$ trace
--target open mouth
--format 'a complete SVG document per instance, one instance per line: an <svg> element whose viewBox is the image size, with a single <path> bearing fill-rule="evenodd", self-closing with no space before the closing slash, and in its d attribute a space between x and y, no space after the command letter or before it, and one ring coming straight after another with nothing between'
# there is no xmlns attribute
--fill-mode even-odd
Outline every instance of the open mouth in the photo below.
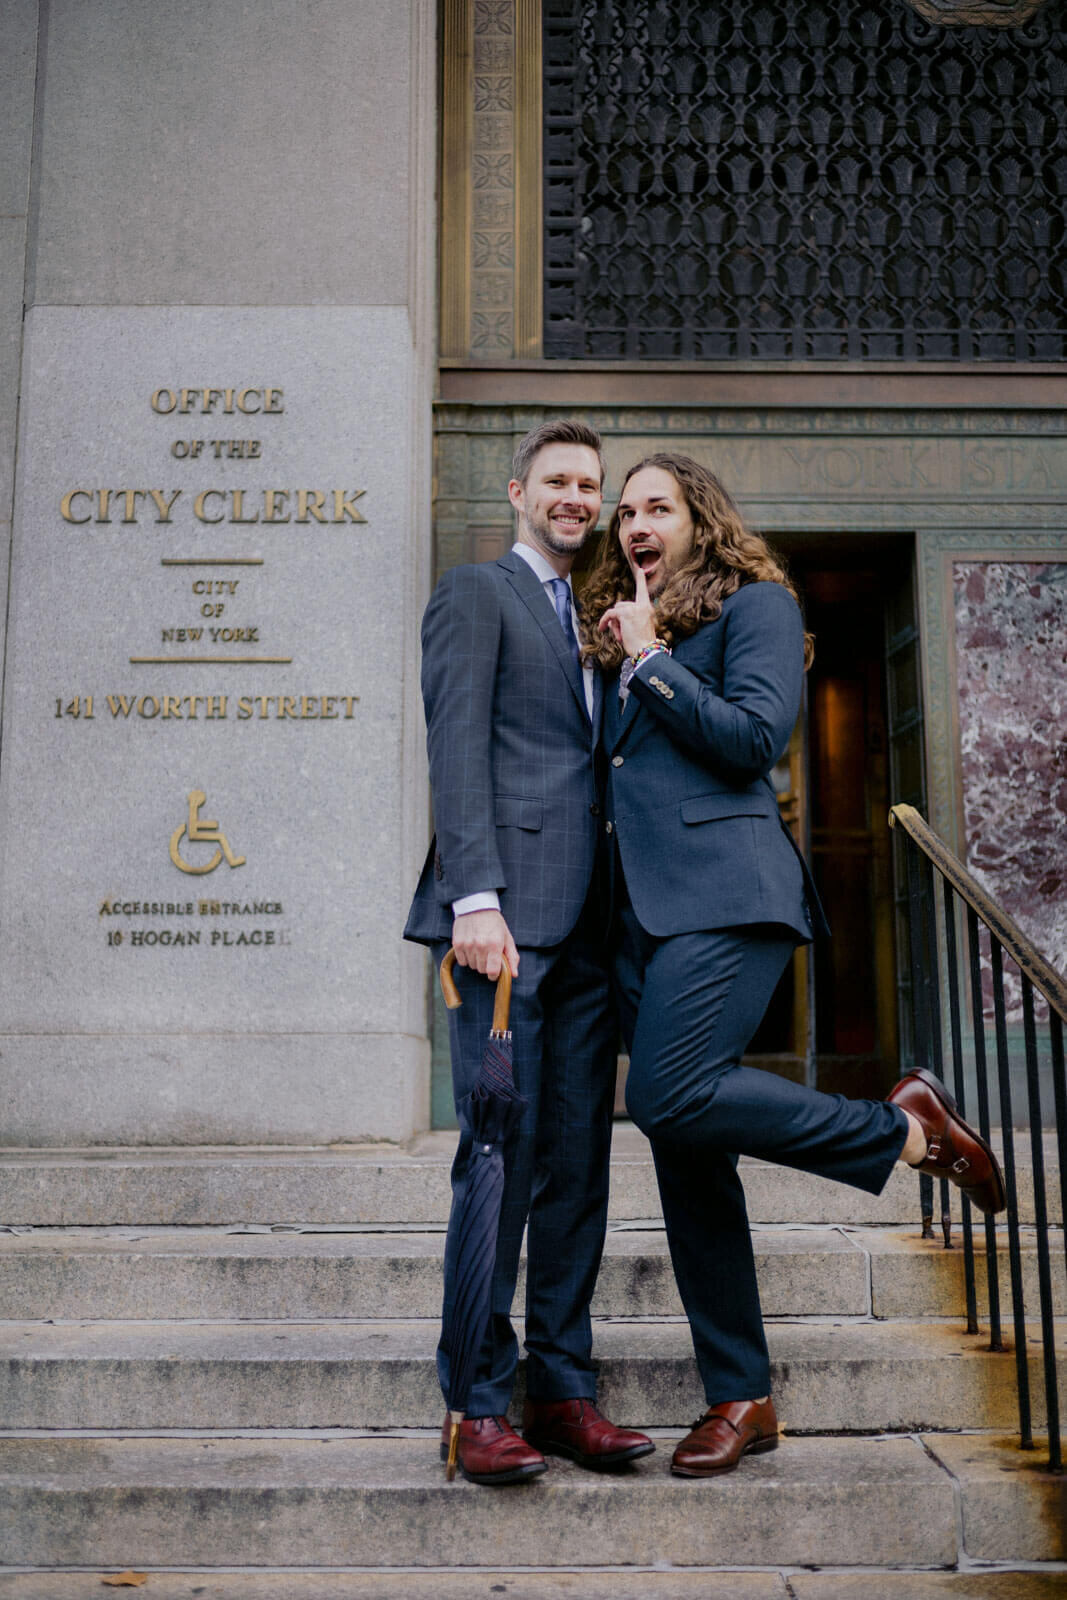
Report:
<svg viewBox="0 0 1067 1600"><path fill-rule="evenodd" d="M650 544L636 543L630 546L629 558L632 565L640 569L647 574L658 564L661 558L661 550Z"/></svg>

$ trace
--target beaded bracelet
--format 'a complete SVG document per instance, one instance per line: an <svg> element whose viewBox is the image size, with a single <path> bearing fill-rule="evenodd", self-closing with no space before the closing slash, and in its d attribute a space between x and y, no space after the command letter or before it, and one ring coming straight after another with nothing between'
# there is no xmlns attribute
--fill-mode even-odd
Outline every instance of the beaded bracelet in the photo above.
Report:
<svg viewBox="0 0 1067 1600"><path fill-rule="evenodd" d="M670 649L662 639L657 638L630 657L631 667L631 672L636 671L643 661L653 654L662 653L671 654Z"/></svg>

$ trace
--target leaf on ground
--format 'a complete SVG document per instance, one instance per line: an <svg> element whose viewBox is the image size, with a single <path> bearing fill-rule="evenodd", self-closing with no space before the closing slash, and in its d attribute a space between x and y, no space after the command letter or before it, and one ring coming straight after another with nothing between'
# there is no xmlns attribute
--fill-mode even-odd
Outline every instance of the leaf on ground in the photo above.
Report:
<svg viewBox="0 0 1067 1600"><path fill-rule="evenodd" d="M119 1587L138 1587L144 1585L147 1581L147 1574L128 1569L120 1573L102 1578L101 1583L106 1586Z"/></svg>

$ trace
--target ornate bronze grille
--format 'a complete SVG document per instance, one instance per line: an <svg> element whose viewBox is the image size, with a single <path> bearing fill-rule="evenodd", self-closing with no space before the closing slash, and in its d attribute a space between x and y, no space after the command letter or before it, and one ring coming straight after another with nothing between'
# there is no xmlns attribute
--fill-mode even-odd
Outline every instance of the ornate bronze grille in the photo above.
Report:
<svg viewBox="0 0 1067 1600"><path fill-rule="evenodd" d="M1061 360L1067 356L1067 0L1054 0L1021 28L945 28L924 20L903 0L778 0L761 6L748 0L544 0L545 355L558 358L682 359Z"/></svg>

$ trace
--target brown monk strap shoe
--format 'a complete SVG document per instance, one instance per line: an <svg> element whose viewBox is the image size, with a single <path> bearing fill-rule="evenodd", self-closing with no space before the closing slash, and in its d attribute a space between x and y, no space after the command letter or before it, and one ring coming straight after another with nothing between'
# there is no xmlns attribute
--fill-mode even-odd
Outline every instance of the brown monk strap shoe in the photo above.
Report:
<svg viewBox="0 0 1067 1600"><path fill-rule="evenodd" d="M978 1132L959 1116L955 1101L940 1080L923 1068L902 1077L887 1097L888 1101L914 1116L922 1126L928 1142L926 1158L913 1169L946 1180L957 1185L977 1209L989 1215L1003 1210L1006 1204L1003 1175L994 1153Z"/></svg>
<svg viewBox="0 0 1067 1600"><path fill-rule="evenodd" d="M504 1416L465 1418L459 1423L459 1438L456 1465L463 1476L472 1482L489 1486L501 1486L526 1480L545 1472L548 1465L539 1451L528 1444L511 1426ZM447 1414L442 1429L440 1452L441 1459L447 1461L449 1452L450 1422Z"/></svg>
<svg viewBox="0 0 1067 1600"><path fill-rule="evenodd" d="M543 1452L565 1456L583 1467L594 1469L610 1468L652 1453L655 1448L654 1442L641 1433L616 1427L598 1411L594 1403L588 1399L578 1398L555 1402L525 1401L523 1416L523 1432L527 1441Z"/></svg>
<svg viewBox="0 0 1067 1600"><path fill-rule="evenodd" d="M731 1401L711 1406L694 1425L692 1431L675 1448L670 1470L677 1475L699 1477L717 1475L734 1469L743 1455L776 1449L778 1442L778 1424L773 1402L769 1399L762 1401Z"/></svg>

